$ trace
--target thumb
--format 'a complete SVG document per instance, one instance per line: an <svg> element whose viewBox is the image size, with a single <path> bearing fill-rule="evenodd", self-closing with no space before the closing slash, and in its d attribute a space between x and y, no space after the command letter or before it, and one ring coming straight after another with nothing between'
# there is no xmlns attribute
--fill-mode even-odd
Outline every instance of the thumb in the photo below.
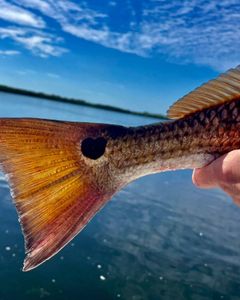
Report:
<svg viewBox="0 0 240 300"><path fill-rule="evenodd" d="M200 169L195 169L193 173L192 178L194 184L199 187L206 188L210 188L220 186L227 184L231 184L232 185L240 182L240 150L234 150L225 155L220 157L207 166Z"/></svg>
<svg viewBox="0 0 240 300"><path fill-rule="evenodd" d="M217 186L218 179L216 173L215 175L215 170L216 168L214 163L211 163L211 164L205 167L198 169L194 169L192 176L192 180L194 184L198 187L203 188L212 188Z"/></svg>

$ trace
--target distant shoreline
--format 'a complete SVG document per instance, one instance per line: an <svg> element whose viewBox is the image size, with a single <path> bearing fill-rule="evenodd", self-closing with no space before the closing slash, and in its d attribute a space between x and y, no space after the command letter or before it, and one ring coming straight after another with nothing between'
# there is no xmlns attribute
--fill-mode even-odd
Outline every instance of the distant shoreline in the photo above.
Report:
<svg viewBox="0 0 240 300"><path fill-rule="evenodd" d="M0 85L0 92L2 92L20 95L28 96L32 97L45 99L53 101L57 101L62 102L69 103L77 105L81 105L90 107L100 109L111 111L128 114L142 116L149 117L157 119L167 119L167 117L163 115L145 112L139 112L121 108L109 105L94 103L89 102L81 99L69 98L53 94L48 94L40 92L36 92L17 88L7 86L3 85Z"/></svg>

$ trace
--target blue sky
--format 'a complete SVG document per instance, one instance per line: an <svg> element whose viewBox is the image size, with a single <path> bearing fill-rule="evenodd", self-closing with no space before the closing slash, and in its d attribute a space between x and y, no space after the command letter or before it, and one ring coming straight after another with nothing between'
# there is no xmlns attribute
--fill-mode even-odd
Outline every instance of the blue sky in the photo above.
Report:
<svg viewBox="0 0 240 300"><path fill-rule="evenodd" d="M194 88L229 68L238 65L240 60L240 5L239 0L136 0L101 0L83 1L57 0L0 0L0 83L8 85L88 100L94 102L109 104L136 110L164 113L170 104Z"/></svg>

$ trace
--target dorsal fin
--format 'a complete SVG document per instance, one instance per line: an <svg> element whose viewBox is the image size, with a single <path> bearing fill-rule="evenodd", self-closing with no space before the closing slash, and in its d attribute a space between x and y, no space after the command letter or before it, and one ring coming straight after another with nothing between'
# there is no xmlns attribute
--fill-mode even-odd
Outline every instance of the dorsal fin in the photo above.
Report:
<svg viewBox="0 0 240 300"><path fill-rule="evenodd" d="M170 107L167 113L167 116L172 119L178 119L203 109L223 103L235 100L239 98L240 100L240 65L234 69L231 69L225 73L221 74L220 76L215 79L208 82L197 88L188 94L181 98Z"/></svg>

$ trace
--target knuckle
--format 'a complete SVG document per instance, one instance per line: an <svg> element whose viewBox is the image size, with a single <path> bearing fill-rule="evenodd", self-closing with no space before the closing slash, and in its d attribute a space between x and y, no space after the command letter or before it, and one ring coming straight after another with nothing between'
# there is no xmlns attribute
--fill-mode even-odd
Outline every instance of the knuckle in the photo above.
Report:
<svg viewBox="0 0 240 300"><path fill-rule="evenodd" d="M218 170L219 176L219 181L222 183L234 184L239 182L240 180L240 168L238 168L240 161L240 157L239 152L233 151L228 154L224 160L221 167L221 170Z"/></svg>
<svg viewBox="0 0 240 300"><path fill-rule="evenodd" d="M233 169L231 166L227 165L223 167L222 172L220 178L220 184L227 184L225 183L231 184L235 183L236 179L234 174Z"/></svg>

